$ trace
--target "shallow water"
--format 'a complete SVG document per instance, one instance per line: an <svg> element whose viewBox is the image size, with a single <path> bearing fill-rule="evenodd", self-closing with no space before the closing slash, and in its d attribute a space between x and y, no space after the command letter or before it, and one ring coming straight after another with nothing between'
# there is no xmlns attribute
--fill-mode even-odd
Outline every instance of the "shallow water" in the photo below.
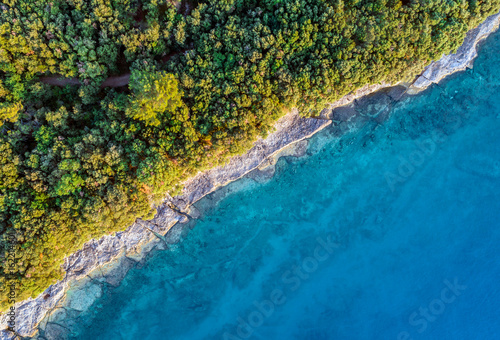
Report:
<svg viewBox="0 0 500 340"><path fill-rule="evenodd" d="M417 96L404 98L374 119L360 117L325 130L310 140L307 157L279 160L275 177L266 182L257 181L250 176L199 202L196 206L204 212L201 221L182 230L182 241L155 255L141 268L132 269L118 288L109 288L88 313L76 318L79 327L73 329L75 339L475 339L500 339L498 312L500 305L500 220L500 34L494 34L483 47L474 69L457 75ZM373 107L365 107L362 115L373 111ZM380 118L389 112L391 117L384 121Z"/></svg>

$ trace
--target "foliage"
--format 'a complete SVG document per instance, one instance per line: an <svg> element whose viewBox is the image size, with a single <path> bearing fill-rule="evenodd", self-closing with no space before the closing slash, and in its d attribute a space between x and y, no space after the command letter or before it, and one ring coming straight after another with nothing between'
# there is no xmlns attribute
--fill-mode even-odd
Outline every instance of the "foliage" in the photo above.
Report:
<svg viewBox="0 0 500 340"><path fill-rule="evenodd" d="M387 81L409 80L432 60L457 49L469 29L500 9L500 1L451 0L447 1L421 0L202 0L182 5L179 11L167 0L124 1L80 0L8 0L0 4L0 219L0 254L5 255L12 248L18 257L14 267L1 266L0 287L5 288L5 274L10 273L20 281L18 300L37 295L62 275L63 258L75 251L87 240L121 230L138 218L150 219L156 211L152 208L168 192L174 194L185 179L200 171L223 163L228 157L246 151L255 139L268 133L277 119L291 107L298 107L304 115L313 115L326 104L366 84ZM129 87L104 87L103 82L111 76L130 74ZM72 78L65 87L47 85L46 76ZM9 304L2 295L1 310Z"/></svg>
<svg viewBox="0 0 500 340"><path fill-rule="evenodd" d="M5 120L12 122L16 121L19 113L22 109L23 107L21 102L10 103L6 102L7 103L0 103L0 126L2 125Z"/></svg>
<svg viewBox="0 0 500 340"><path fill-rule="evenodd" d="M178 82L172 74L168 74L156 72L150 73L146 73L138 71L134 71L131 76L129 86L133 94L130 100L130 104L127 110L127 114L134 119L144 121L148 125L158 126L165 119L159 115L168 115L182 105L181 97L183 93L178 91Z"/></svg>

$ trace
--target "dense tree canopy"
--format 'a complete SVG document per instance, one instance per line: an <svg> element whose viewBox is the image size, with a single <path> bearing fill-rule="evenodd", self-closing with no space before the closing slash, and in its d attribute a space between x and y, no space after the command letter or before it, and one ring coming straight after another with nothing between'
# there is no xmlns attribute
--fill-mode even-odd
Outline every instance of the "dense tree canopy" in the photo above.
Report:
<svg viewBox="0 0 500 340"><path fill-rule="evenodd" d="M183 104L181 99L182 93L178 89L178 82L172 74L164 74L157 72L147 73L134 71L131 77L129 87L132 92L130 104L127 108L127 113L132 119L145 121L146 125L159 126L161 122L169 119L169 115ZM168 117L160 117L165 114Z"/></svg>
<svg viewBox="0 0 500 340"><path fill-rule="evenodd" d="M13 274L20 283L18 300L37 295L61 276L61 261L89 239L121 230L138 218L148 219L154 215L153 205L168 193L176 193L182 181L199 171L221 164L230 156L244 152L257 137L266 135L276 120L292 107L298 107L304 115L313 115L326 104L364 85L387 81L409 80L432 60L457 49L469 29L500 9L500 0L205 0L178 4L165 0L4 0L0 7L0 255L14 249L18 258L14 267L1 266L0 287L5 288L4 274ZM130 74L129 86L105 87L102 82L111 77ZM68 86L54 86L42 81L44 76L66 78ZM9 304L2 294L1 309Z"/></svg>

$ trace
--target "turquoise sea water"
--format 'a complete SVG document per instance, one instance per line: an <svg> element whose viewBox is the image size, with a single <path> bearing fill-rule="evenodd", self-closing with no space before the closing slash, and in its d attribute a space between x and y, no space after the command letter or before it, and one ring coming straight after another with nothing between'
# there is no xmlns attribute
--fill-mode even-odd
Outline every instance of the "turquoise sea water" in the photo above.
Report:
<svg viewBox="0 0 500 340"><path fill-rule="evenodd" d="M204 216L195 224L175 228L170 237L173 243L181 231L181 241L171 245L169 250L156 253L140 268L132 269L118 288L109 288L88 313L78 317L74 335L77 339L443 339L500 339L500 219L500 34L495 34L483 47L473 69L455 76L417 96L404 98L391 105L376 118L365 117L381 107L359 107L360 116L325 130L310 140L306 158L279 160L275 177L264 183L256 173L197 203Z"/></svg>

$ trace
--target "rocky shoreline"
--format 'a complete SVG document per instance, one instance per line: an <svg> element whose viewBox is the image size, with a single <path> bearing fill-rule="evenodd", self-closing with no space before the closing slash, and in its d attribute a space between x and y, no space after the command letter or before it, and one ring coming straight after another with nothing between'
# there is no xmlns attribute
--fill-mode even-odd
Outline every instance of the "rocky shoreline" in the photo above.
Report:
<svg viewBox="0 0 500 340"><path fill-rule="evenodd" d="M275 131L264 140L257 141L252 149L244 155L232 158L228 164L199 174L186 182L181 196L168 197L152 221L138 221L124 231L87 242L82 249L66 258L63 267L66 273L64 279L51 286L38 297L16 303L16 335L4 329L0 331L0 339L17 339L36 336L40 332L40 339L65 339L69 331L71 320L90 308L95 300L101 296L104 285L118 286L128 270L145 259L150 252L157 249L165 249L169 246L165 235L176 223L185 223L198 215L192 204L221 187L242 177L257 168L263 169L284 155L298 155L305 150L305 140L335 121L348 119L354 109L334 109L347 106L362 97L393 85L384 83L364 87L334 103L322 112L319 118L301 118L297 110L293 110L277 122ZM444 56L438 61L431 63L411 85L400 91L395 91L387 95L401 97L402 93L414 94L441 80L448 75L469 68L477 55L476 44L498 28L500 20L500 13L489 17L480 25L469 32L463 44L455 54ZM3 328L6 327L7 315L2 315L0 319ZM58 321L69 320L65 326Z"/></svg>

